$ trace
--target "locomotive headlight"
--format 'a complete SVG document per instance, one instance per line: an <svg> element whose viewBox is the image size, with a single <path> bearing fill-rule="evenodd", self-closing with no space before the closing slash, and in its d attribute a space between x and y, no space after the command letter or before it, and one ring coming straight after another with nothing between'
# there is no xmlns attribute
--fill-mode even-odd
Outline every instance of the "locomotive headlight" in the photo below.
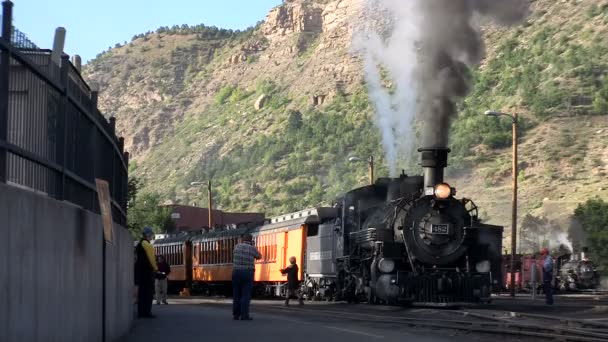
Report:
<svg viewBox="0 0 608 342"><path fill-rule="evenodd" d="M452 194L452 189L449 184L443 183L439 183L441 184L437 184L434 188L434 194L436 198L441 199L445 199L449 198Z"/></svg>
<svg viewBox="0 0 608 342"><path fill-rule="evenodd" d="M386 273L391 273L395 268L395 264L394 260L386 258L382 258L378 263L378 268L381 272Z"/></svg>
<svg viewBox="0 0 608 342"><path fill-rule="evenodd" d="M478 262L475 267L477 272L482 273L486 273L490 272L491 268L491 264L489 260L485 260Z"/></svg>

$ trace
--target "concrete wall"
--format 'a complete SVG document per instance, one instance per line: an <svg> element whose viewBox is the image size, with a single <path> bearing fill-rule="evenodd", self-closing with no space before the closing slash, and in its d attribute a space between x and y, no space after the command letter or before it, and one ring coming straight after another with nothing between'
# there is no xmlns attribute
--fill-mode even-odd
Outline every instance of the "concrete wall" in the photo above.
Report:
<svg viewBox="0 0 608 342"><path fill-rule="evenodd" d="M97 215L65 202L60 202L32 192L0 183L0 342L38 342L101 341L102 327L102 253L103 239L101 218ZM133 315L133 243L130 235L123 227L115 226L115 243L106 245L107 269L106 281L107 287L106 341L114 341L126 333L131 327Z"/></svg>

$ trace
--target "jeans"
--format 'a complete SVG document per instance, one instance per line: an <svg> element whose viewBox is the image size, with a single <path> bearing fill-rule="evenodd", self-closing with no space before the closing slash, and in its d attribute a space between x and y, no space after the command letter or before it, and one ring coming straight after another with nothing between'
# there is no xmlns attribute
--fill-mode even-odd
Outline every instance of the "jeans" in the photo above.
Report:
<svg viewBox="0 0 608 342"><path fill-rule="evenodd" d="M166 302L167 300L168 279L166 278L164 279L156 279L156 293L155 295L157 302Z"/></svg>
<svg viewBox="0 0 608 342"><path fill-rule="evenodd" d="M154 279L152 275L143 276L138 279L138 316L143 317L151 315L151 310L154 293Z"/></svg>
<svg viewBox="0 0 608 342"><path fill-rule="evenodd" d="M552 303L553 305L553 290L552 285L550 281L544 281L543 283L545 295L546 295L546 303L551 305Z"/></svg>
<svg viewBox="0 0 608 342"><path fill-rule="evenodd" d="M234 270L232 275L233 297L233 316L237 316L243 318L249 318L249 307L250 303L254 277L254 270Z"/></svg>

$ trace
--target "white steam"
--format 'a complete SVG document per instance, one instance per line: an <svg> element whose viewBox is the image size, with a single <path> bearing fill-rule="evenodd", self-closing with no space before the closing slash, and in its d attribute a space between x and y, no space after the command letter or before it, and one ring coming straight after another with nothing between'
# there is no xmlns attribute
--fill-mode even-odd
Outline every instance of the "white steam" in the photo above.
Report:
<svg viewBox="0 0 608 342"><path fill-rule="evenodd" d="M555 250L560 248L562 246L566 247L570 252L574 251L572 242L571 241L568 236L568 233L559 233L555 234L552 234L552 235L549 241L549 247L551 250Z"/></svg>
<svg viewBox="0 0 608 342"><path fill-rule="evenodd" d="M391 0L366 0L365 11L366 15L364 19L357 23L357 29L354 36L353 48L362 56L365 76L370 99L375 106L376 116L376 123L382 134L382 141L391 177L396 175L398 156L405 157L413 140L413 133L412 126L415 115L416 95L413 79L415 70L417 66L417 56L415 43L418 37L418 32L414 7L415 1Z"/></svg>

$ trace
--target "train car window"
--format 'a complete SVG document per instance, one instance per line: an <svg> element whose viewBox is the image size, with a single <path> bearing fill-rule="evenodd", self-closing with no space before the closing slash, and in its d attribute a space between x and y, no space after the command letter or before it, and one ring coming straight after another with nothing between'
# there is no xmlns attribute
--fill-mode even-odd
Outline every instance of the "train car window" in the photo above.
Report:
<svg viewBox="0 0 608 342"><path fill-rule="evenodd" d="M203 244L204 255L203 256L204 260L204 264L208 264L208 245L207 241L204 241Z"/></svg>
<svg viewBox="0 0 608 342"><path fill-rule="evenodd" d="M200 262L199 260L199 264L204 265L205 263L205 242L201 241L200 243L199 241L199 247L201 255Z"/></svg>
<svg viewBox="0 0 608 342"><path fill-rule="evenodd" d="M215 241L211 241L210 244L210 264L215 264Z"/></svg>
<svg viewBox="0 0 608 342"><path fill-rule="evenodd" d="M203 246L204 252L204 264L208 264L208 245L207 241L205 241L203 242L204 248Z"/></svg>
<svg viewBox="0 0 608 342"><path fill-rule="evenodd" d="M218 248L218 258L217 263L220 264L222 263L223 255L223 242L222 240L218 240L217 242Z"/></svg>
<svg viewBox="0 0 608 342"><path fill-rule="evenodd" d="M226 265L229 261L229 256L231 240L230 238L226 238L224 241L224 262Z"/></svg>
<svg viewBox="0 0 608 342"><path fill-rule="evenodd" d="M317 236L319 233L319 226L317 225L307 225L307 237Z"/></svg>
<svg viewBox="0 0 608 342"><path fill-rule="evenodd" d="M223 264L227 263L226 262L226 257L227 245L227 241L228 240L224 239L221 241L222 245L221 262Z"/></svg>
<svg viewBox="0 0 608 342"><path fill-rule="evenodd" d="M183 245L179 244L181 245L178 245L178 264L181 265L183 264Z"/></svg>
<svg viewBox="0 0 608 342"><path fill-rule="evenodd" d="M215 262L215 243L214 241L210 241L210 257L209 264L214 264Z"/></svg>
<svg viewBox="0 0 608 342"><path fill-rule="evenodd" d="M226 264L228 260L228 255L229 243L229 239L225 238L223 242L223 263Z"/></svg>
<svg viewBox="0 0 608 342"><path fill-rule="evenodd" d="M273 237L273 251L272 260L273 262L276 261L277 249L277 235L276 233L272 235Z"/></svg>
<svg viewBox="0 0 608 342"><path fill-rule="evenodd" d="M262 259L260 259L260 261L265 262L266 260L266 235L262 235L261 237L260 235L260 240L262 240L262 247L260 248L260 252L262 255Z"/></svg>
<svg viewBox="0 0 608 342"><path fill-rule="evenodd" d="M207 264L207 249L206 242L202 241L204 242L201 242L202 247L201 247L203 255L202 260L203 258L203 260L202 264Z"/></svg>
<svg viewBox="0 0 608 342"><path fill-rule="evenodd" d="M214 257L213 264L217 265L218 264L220 263L220 245L218 240L215 240L215 247L213 250Z"/></svg>
<svg viewBox="0 0 608 342"><path fill-rule="evenodd" d="M269 260L270 249L269 238L270 237L269 235L265 235L264 252L264 262L268 262Z"/></svg>
<svg viewBox="0 0 608 342"><path fill-rule="evenodd" d="M230 257L230 263L233 263L233 252L236 245L236 239L233 238L232 243L232 245Z"/></svg>

